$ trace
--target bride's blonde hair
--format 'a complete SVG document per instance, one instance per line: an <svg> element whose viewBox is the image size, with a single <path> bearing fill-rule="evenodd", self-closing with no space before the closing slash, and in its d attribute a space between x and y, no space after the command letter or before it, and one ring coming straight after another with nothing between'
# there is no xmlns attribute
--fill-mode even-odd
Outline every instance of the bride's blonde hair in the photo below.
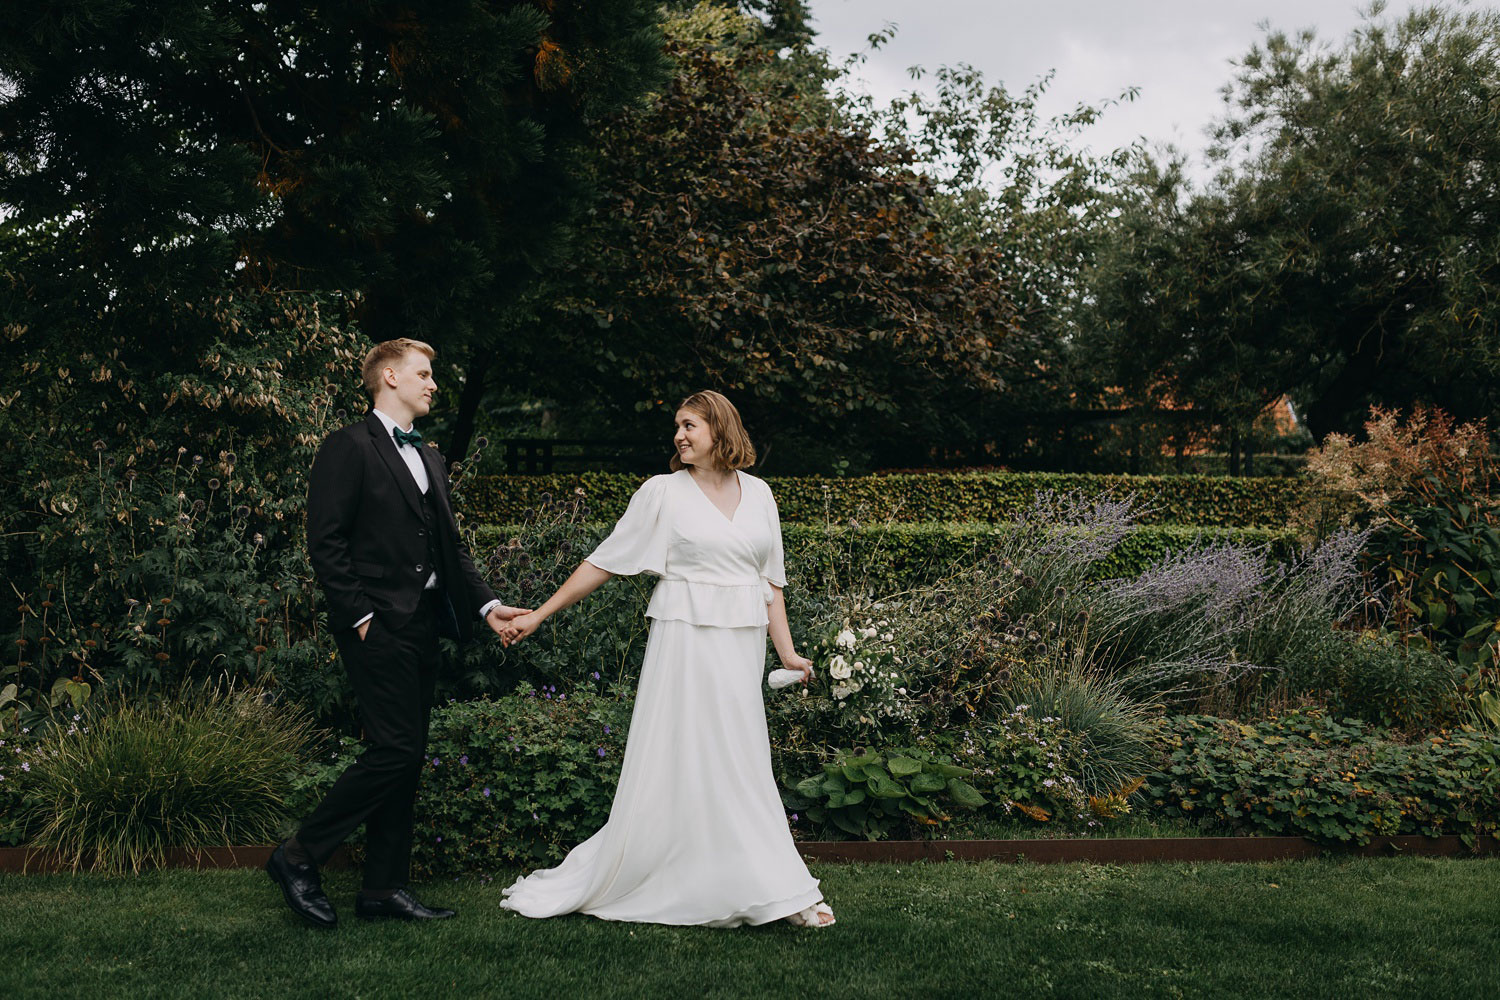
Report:
<svg viewBox="0 0 1500 1000"><path fill-rule="evenodd" d="M733 470L749 467L755 463L756 452L735 406L721 393L709 389L691 394L679 404L678 409L689 410L703 418L713 439L712 456L717 465ZM674 452L668 465L673 472L687 467L678 454Z"/></svg>

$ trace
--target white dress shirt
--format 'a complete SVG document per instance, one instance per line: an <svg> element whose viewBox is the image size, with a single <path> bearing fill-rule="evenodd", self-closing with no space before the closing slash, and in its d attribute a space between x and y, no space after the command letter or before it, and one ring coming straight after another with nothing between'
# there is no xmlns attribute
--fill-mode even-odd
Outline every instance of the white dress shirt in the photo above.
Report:
<svg viewBox="0 0 1500 1000"><path fill-rule="evenodd" d="M409 443L395 442L394 431L398 426L395 420L380 410L371 408L373 412L385 427L386 432L390 434L398 452L411 474L420 492L424 495L429 491L430 483L427 471L416 446ZM481 619L485 618L492 609L503 604L498 600L493 600L484 605L479 612ZM429 590L437 589L438 581L435 569L426 582L424 589ZM373 618L373 611L354 624L356 628ZM412 426L402 428L404 433L410 433Z"/></svg>

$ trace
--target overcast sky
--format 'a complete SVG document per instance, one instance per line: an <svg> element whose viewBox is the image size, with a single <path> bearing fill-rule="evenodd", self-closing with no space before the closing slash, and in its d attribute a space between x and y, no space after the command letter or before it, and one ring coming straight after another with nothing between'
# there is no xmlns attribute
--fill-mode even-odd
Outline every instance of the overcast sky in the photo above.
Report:
<svg viewBox="0 0 1500 1000"><path fill-rule="evenodd" d="M864 89L882 101L914 87L907 67L970 64L1015 93L1049 70L1057 71L1042 110L1050 114L1117 95L1130 85L1141 88L1136 102L1112 108L1084 139L1098 153L1143 137L1153 144L1171 142L1189 154L1191 174L1206 179L1201 153L1208 143L1203 130L1221 112L1220 88L1231 79L1234 61L1263 36L1262 21L1289 33L1312 26L1325 41L1343 41L1360 22L1365 5L1339 0L929 0L810 0L819 42L837 58L868 48L866 37L889 22L897 26L896 39L870 56L857 75ZM1382 20L1396 17L1421 4L1407 0L1391 0Z"/></svg>

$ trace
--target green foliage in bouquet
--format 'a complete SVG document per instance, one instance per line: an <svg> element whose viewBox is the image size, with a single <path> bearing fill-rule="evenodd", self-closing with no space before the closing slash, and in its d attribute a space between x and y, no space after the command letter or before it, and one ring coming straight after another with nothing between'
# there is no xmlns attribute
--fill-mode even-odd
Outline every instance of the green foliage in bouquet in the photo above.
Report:
<svg viewBox="0 0 1500 1000"><path fill-rule="evenodd" d="M954 809L975 809L986 804L984 796L964 779L973 773L971 768L957 766L928 751L910 747L871 751L841 752L821 768L823 772L788 785L792 795L783 797L788 807L804 814L813 824L827 824L847 834L878 841L917 825L936 826L949 820Z"/></svg>

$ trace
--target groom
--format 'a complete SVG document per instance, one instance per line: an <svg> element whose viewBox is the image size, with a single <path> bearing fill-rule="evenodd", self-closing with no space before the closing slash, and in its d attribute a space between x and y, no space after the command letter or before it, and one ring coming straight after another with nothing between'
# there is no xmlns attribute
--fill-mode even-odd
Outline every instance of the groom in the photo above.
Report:
<svg viewBox="0 0 1500 1000"><path fill-rule="evenodd" d="M459 534L452 510L444 460L413 427L414 419L428 414L435 389L430 345L405 338L378 343L366 356L361 374L374 408L363 421L331 433L318 451L311 471L307 504L307 533L311 564L327 598L330 628L353 687L368 748L342 775L295 835L274 850L266 867L294 912L317 927L334 927L338 919L321 886L318 868L362 822L367 832L366 859L354 913L360 918L439 919L455 916L454 911L426 907L407 891L415 795L424 756L440 654L438 636L469 640L477 617L496 631L523 610L503 606L479 575Z"/></svg>

